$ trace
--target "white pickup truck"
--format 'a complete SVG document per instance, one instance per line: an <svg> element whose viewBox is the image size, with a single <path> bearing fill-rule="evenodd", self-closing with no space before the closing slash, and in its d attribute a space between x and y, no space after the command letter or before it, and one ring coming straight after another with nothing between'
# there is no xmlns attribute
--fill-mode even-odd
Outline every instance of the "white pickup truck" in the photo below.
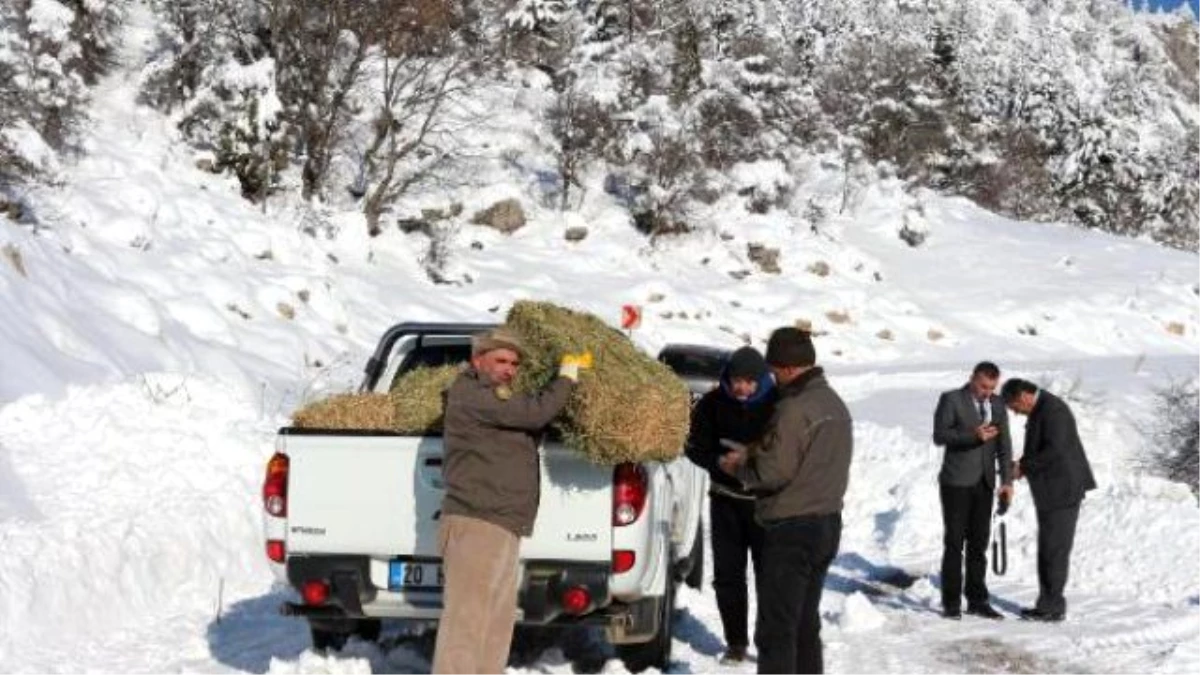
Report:
<svg viewBox="0 0 1200 675"><path fill-rule="evenodd" d="M283 613L307 618L316 649L339 648L350 635L377 639L382 618L436 622L441 613L443 577L436 543L442 495L442 438L434 435L411 436L375 431L316 430L287 427L279 431L275 453L268 463L263 493L266 552L278 576L299 592L299 602L284 603ZM599 466L548 437L541 446L541 496L533 534L521 542L518 624L599 624L631 671L668 665L676 583L685 582L698 589L703 577L702 515L708 476L683 457L667 463L652 462ZM399 374L419 366L436 366L468 360L470 334L491 327L483 324L401 324L387 330L366 367L361 391L387 392ZM659 358L676 369L696 394L712 386L719 370L719 354L687 347L666 348ZM685 373L673 364L689 364Z"/></svg>

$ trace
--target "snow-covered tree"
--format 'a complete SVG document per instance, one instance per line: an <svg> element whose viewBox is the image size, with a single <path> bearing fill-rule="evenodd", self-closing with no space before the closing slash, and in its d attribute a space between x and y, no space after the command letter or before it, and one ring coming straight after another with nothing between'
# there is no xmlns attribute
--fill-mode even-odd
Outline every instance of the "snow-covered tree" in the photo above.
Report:
<svg viewBox="0 0 1200 675"><path fill-rule="evenodd" d="M651 233L686 229L698 206L736 190L752 212L792 207L786 180L749 186L737 176L785 176L794 156L853 147L846 175L863 175L878 164L911 184L971 197L986 207L1025 219L1059 219L1120 233L1149 235L1177 246L1194 246L1200 187L1195 179L1200 118L1196 24L1185 14L1135 14L1119 0L891 0L869 3L832 3L816 0L203 0L159 1L178 17L169 90L185 97L197 144L231 148L244 187L263 184L254 172L275 165L275 148L286 148L306 198L361 200L374 220L447 149L446 137L392 131L426 129L429 94L410 99L416 82L443 82L453 90L480 81L520 80L542 107L532 134L557 161L561 207L582 183L586 167L607 165L605 184L628 203L632 217ZM387 46L389 35L424 36L425 48L403 53ZM187 14L197 6L235 20L219 31ZM450 61L463 64L462 77L444 78ZM221 123L194 123L200 110ZM417 137L425 150L405 153ZM548 79L527 76L531 67Z"/></svg>
<svg viewBox="0 0 1200 675"><path fill-rule="evenodd" d="M449 160L451 140L443 125L446 109L458 105L469 89L463 46L455 32L460 17L443 2L417 2L378 16L374 32L365 36L375 45L366 64L364 83L352 96L352 106L366 112L369 121L365 129L348 131L361 139L358 168L352 193L361 193L369 231L373 237L382 231L381 218L388 208L412 186L428 177Z"/></svg>
<svg viewBox="0 0 1200 675"><path fill-rule="evenodd" d="M113 0L9 0L0 5L0 174L12 177L32 175L53 164L56 153L71 145L75 125L83 115L89 88L110 66L117 31L123 18L124 2Z"/></svg>

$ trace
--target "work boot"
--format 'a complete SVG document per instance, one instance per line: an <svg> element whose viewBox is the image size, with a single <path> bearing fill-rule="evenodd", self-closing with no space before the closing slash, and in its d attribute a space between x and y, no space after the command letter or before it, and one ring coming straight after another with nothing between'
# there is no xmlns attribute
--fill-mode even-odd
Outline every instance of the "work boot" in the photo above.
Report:
<svg viewBox="0 0 1200 675"><path fill-rule="evenodd" d="M965 613L972 615L995 620L1002 620L1004 617L988 603L977 605L969 605Z"/></svg>
<svg viewBox="0 0 1200 675"><path fill-rule="evenodd" d="M719 665L733 665L743 663L747 660L747 647L743 646L730 646L719 660Z"/></svg>

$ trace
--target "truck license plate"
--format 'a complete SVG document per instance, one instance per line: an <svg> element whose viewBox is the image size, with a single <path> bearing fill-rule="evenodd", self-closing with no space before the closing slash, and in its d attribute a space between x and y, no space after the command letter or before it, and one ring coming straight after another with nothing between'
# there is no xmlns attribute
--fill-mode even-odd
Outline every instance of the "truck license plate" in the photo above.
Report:
<svg viewBox="0 0 1200 675"><path fill-rule="evenodd" d="M389 571L388 582L389 590L399 590L411 588L441 588L444 584L444 573L441 564L432 562L402 561L394 560L389 562Z"/></svg>

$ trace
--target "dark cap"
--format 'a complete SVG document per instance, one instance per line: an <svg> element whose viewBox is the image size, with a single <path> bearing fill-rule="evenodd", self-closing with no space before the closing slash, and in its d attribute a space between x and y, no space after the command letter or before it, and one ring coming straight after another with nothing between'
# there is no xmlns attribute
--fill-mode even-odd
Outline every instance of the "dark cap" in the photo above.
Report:
<svg viewBox="0 0 1200 675"><path fill-rule="evenodd" d="M767 372L767 365L761 354L755 348L747 346L738 349L732 353L726 366L726 375L729 379L738 378L749 379L758 382Z"/></svg>
<svg viewBox="0 0 1200 675"><path fill-rule="evenodd" d="M793 327L788 326L776 329L769 338L766 354L766 360L770 365L779 367L798 366L813 366L816 360L815 350L809 333Z"/></svg>

